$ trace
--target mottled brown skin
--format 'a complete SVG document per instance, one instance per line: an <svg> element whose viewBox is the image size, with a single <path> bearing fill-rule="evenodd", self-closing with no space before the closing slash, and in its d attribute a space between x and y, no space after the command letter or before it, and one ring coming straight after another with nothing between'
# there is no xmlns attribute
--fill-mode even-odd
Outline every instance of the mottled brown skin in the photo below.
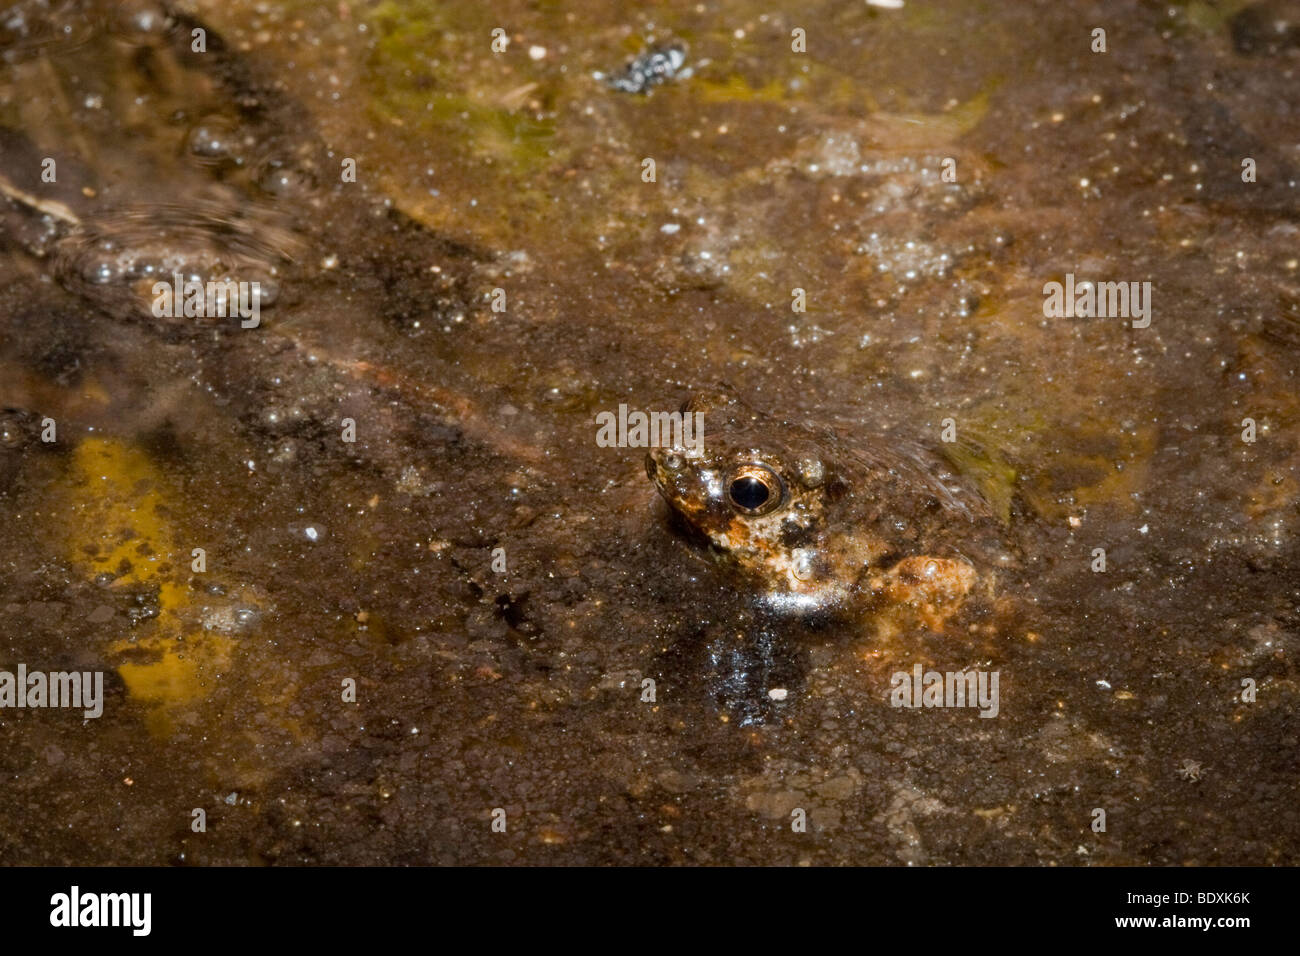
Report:
<svg viewBox="0 0 1300 956"><path fill-rule="evenodd" d="M908 607L922 623L936 631L960 606L979 578L974 564L960 549L992 521L980 496L962 488L939 456L883 436L851 449L831 433L769 417L732 398L707 392L693 397L684 410L704 412L703 450L652 449L647 456L647 473L672 508L759 584L765 604L795 612ZM763 497L770 492L759 508L748 507Z"/></svg>

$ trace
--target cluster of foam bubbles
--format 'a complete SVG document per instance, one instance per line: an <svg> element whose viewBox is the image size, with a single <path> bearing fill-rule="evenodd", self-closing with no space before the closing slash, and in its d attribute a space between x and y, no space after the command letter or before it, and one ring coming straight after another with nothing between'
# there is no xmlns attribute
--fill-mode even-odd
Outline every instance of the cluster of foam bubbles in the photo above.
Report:
<svg viewBox="0 0 1300 956"><path fill-rule="evenodd" d="M309 164L281 156L261 157L258 137L230 117L215 113L200 118L186 133L185 150L193 162L219 175L230 169L248 169L251 184L268 198L275 200L301 200L316 191L317 180Z"/></svg>
<svg viewBox="0 0 1300 956"><path fill-rule="evenodd" d="M54 262L61 282L118 317L155 317L153 288L156 282L258 282L260 308L272 307L279 295L283 266L290 261L298 240L287 228L254 208L225 201L207 200L195 203L156 203L134 206L98 217L59 244Z"/></svg>
<svg viewBox="0 0 1300 956"><path fill-rule="evenodd" d="M245 112L206 101L206 94L194 103L178 97L172 119L185 123L179 130L178 154L204 182L195 188L193 176L160 176L158 186L173 182L172 201L126 202L126 196L140 193L128 187L116 205L100 207L109 192L85 209L78 206L71 230L45 216L46 232L25 236L30 247L50 256L58 281L117 318L157 318L155 283L258 283L260 309L278 300L286 266L302 242L292 225L319 190L311 142L295 142L277 129L264 129ZM111 4L89 4L81 0L0 0L0 62L15 62L111 37L115 57L132 47L174 46L176 54L186 47L184 16L158 0L116 0ZM212 67L184 57L176 62L181 70ZM175 91L165 91L162 102Z"/></svg>
<svg viewBox="0 0 1300 956"><path fill-rule="evenodd" d="M47 52L53 47L77 46L89 40L93 35L106 29L126 41L139 44L155 43L167 36L177 24L163 4L154 0L120 0L106 8L76 0L10 0L0 6L0 58L9 63L20 62Z"/></svg>
<svg viewBox="0 0 1300 956"><path fill-rule="evenodd" d="M19 2L5 4L0 14L0 57L7 63L19 62L39 55L52 46L84 43L98 28L94 18L85 8L86 4L74 0L19 0Z"/></svg>

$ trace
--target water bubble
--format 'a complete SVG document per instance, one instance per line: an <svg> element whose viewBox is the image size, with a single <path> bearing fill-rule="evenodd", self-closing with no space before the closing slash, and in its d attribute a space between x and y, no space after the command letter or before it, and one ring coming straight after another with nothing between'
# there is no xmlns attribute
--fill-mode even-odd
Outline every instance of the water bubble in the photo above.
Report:
<svg viewBox="0 0 1300 956"><path fill-rule="evenodd" d="M326 531L325 527L317 522L308 522L304 523L292 523L288 529L293 536L302 538L312 543L318 543L324 538Z"/></svg>
<svg viewBox="0 0 1300 956"><path fill-rule="evenodd" d="M257 289L257 301L259 308L266 308L275 304L280 295L280 282L272 277L263 277L256 280L258 284Z"/></svg>
<svg viewBox="0 0 1300 956"><path fill-rule="evenodd" d="M814 553L805 549L796 549L793 553L793 574L800 581L810 580L814 574Z"/></svg>
<svg viewBox="0 0 1300 956"><path fill-rule="evenodd" d="M806 457L800 460L797 467L801 478L806 486L810 488L816 488L822 484L825 474L824 466L820 459L813 457Z"/></svg>
<svg viewBox="0 0 1300 956"><path fill-rule="evenodd" d="M161 5L147 0L128 0L117 9L113 22L115 32L127 36L140 35L144 37L164 35L171 25L168 15Z"/></svg>
<svg viewBox="0 0 1300 956"><path fill-rule="evenodd" d="M117 268L113 260L93 260L88 263L84 272L85 280L89 283L97 285L103 285L111 283L119 277Z"/></svg>
<svg viewBox="0 0 1300 956"><path fill-rule="evenodd" d="M315 179L310 172L278 160L272 160L263 166L257 180L258 187L268 194L279 199L300 198L314 190L316 184Z"/></svg>
<svg viewBox="0 0 1300 956"><path fill-rule="evenodd" d="M154 601L147 599L136 599L140 602L128 609L128 617L132 624L136 625L159 615L160 609Z"/></svg>
<svg viewBox="0 0 1300 956"><path fill-rule="evenodd" d="M15 414L6 414L0 417L0 446L10 449L16 449L26 444L29 438L28 432L19 416Z"/></svg>
<svg viewBox="0 0 1300 956"><path fill-rule="evenodd" d="M190 130L187 139L187 146L189 153L201 162L207 164L213 164L225 162L238 162L237 143L238 133L233 123L225 118L213 116L204 118Z"/></svg>

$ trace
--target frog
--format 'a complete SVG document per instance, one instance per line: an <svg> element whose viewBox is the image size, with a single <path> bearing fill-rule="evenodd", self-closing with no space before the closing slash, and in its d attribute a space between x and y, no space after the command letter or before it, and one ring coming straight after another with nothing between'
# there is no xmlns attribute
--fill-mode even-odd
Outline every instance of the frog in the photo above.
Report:
<svg viewBox="0 0 1300 956"><path fill-rule="evenodd" d="M646 473L679 523L752 584L762 607L812 617L900 608L931 631L940 631L982 581L988 585L991 567L980 568L999 538L998 521L977 489L967 486L942 455L918 442L885 433L850 442L833 430L761 412L730 393L708 390L696 392L682 406L683 413L704 413L704 440L693 447L652 447L646 457Z"/></svg>

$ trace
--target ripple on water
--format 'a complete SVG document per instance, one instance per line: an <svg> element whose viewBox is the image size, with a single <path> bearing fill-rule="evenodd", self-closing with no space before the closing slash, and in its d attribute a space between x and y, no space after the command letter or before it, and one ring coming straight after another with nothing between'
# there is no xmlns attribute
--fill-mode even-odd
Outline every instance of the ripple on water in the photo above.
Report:
<svg viewBox="0 0 1300 956"><path fill-rule="evenodd" d="M59 243L55 259L56 274L67 288L91 300L116 317L191 324L195 319L158 318L152 308L154 282L172 282L177 274L185 281L259 282L261 307L271 306L280 294L280 276L302 241L279 217L262 209L223 198L209 198L185 203L166 202L135 205L101 215Z"/></svg>
<svg viewBox="0 0 1300 956"><path fill-rule="evenodd" d="M70 47L85 43L95 34L97 27L94 17L79 0L22 0L8 5L0 14L0 59L7 63L17 63L39 56L53 46Z"/></svg>

